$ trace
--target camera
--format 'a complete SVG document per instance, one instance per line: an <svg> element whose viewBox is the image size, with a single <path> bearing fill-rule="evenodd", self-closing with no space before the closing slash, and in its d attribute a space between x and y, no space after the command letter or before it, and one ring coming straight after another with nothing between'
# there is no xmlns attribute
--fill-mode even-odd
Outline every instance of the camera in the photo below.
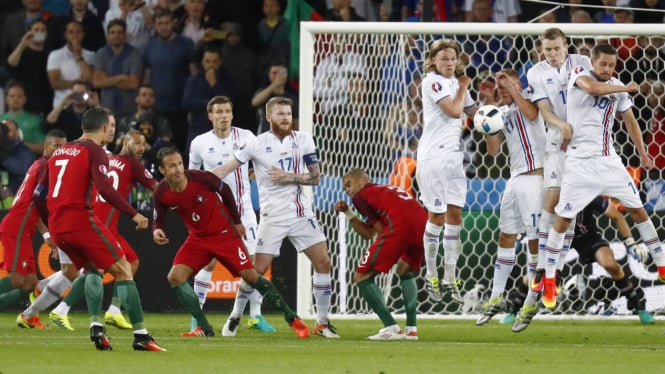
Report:
<svg viewBox="0 0 665 374"><path fill-rule="evenodd" d="M72 100L80 102L88 101L89 95L86 91L85 93L73 93L71 96Z"/></svg>

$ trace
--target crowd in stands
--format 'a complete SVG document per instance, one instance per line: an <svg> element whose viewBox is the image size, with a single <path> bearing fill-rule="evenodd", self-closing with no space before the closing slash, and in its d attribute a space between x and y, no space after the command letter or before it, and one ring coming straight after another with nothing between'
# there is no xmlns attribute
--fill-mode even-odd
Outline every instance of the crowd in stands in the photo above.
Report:
<svg viewBox="0 0 665 374"><path fill-rule="evenodd" d="M80 122L83 111L100 105L114 110L117 118L117 137L134 128L144 133L151 149L145 155L147 167L159 148L172 143L186 155L190 139L213 128L206 114L206 102L215 95L227 95L234 101L234 125L259 133L267 130L263 105L273 96L287 96L297 103L298 89L295 78L287 75L291 60L290 37L284 15L288 0L6 0L0 2L0 92L4 98L0 104L0 169L3 174L2 183L12 194L33 159L41 155L45 132L53 128L63 129L70 141L81 135ZM391 53L384 54L380 72L384 78L376 88L367 78L367 51L340 50L333 41L329 54L320 59L315 76L316 105L322 121L330 125L326 137L335 144L319 146L322 151L340 148L339 140L349 138L347 119L363 122L362 129L380 125L382 138L366 152L387 160L378 162L389 171L395 158L414 155L422 128L419 96L421 57L415 45L394 52L408 55L406 86L389 88L391 77L403 75L404 66L396 67ZM584 5L607 6L589 9L576 0L552 13L552 5L532 6L516 0L431 0L433 20L441 22L522 22L539 17L539 22L663 23L663 13L650 11L665 9L665 0L620 0L584 1ZM627 71L641 74L621 77L623 81L635 80L641 83L641 96L635 102L645 127L651 125L649 149L657 154L656 162L660 170L665 169L665 139L663 37L641 37L617 41ZM328 21L423 21L423 0L306 0L309 5ZM465 59L472 77L497 71L511 61L523 61L517 68L525 68L539 57L533 41L479 35L460 41L465 48ZM377 111L386 112L390 123L372 124ZM615 6L645 8L643 12L611 8ZM118 144L113 143L109 150L118 151ZM584 48L583 41L573 47Z"/></svg>

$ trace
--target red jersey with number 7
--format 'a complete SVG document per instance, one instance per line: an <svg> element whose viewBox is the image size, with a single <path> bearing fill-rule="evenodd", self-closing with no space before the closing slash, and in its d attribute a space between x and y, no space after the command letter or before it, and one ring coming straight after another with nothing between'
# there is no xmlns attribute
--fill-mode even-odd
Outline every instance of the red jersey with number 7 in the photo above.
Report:
<svg viewBox="0 0 665 374"><path fill-rule="evenodd" d="M90 227L101 222L93 212L96 202L98 193L111 205L131 217L137 214L136 210L117 193L108 177L109 160L102 147L89 140L77 139L57 149L48 162L48 170L39 184L48 185L47 207L49 212L48 220L49 232L58 233L77 231Z"/></svg>

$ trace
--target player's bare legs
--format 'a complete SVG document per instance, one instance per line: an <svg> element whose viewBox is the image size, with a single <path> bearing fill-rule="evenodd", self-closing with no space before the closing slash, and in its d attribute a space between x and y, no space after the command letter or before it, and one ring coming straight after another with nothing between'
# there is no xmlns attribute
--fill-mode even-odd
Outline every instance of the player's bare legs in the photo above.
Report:
<svg viewBox="0 0 665 374"><path fill-rule="evenodd" d="M240 270L239 274L242 279L240 287L245 288L250 287L255 289L275 308L283 312L284 318L289 325L296 333L299 338L305 338L309 337L310 332L307 326L288 305L282 296L272 283L265 278L254 269Z"/></svg>
<svg viewBox="0 0 665 374"><path fill-rule="evenodd" d="M22 299L27 295L34 290L37 284L37 279L36 274L23 274L16 272L10 272L8 276L0 279L0 310L12 306Z"/></svg>
<svg viewBox="0 0 665 374"><path fill-rule="evenodd" d="M172 266L167 276L167 279L182 306L196 319L197 323L200 328L201 334L197 335L191 335L183 334L183 336L214 336L214 331L201 308L198 298L188 281L193 273L193 269L186 265L182 264L177 264ZM197 331L193 328L192 332Z"/></svg>
<svg viewBox="0 0 665 374"><path fill-rule="evenodd" d="M400 279L406 315L406 331L402 330L396 322L386 304L385 299L381 290L375 283L375 277L380 274L378 271L372 270L365 272L360 272L356 271L354 274L354 281L358 286L361 294L372 310L377 314L384 326L378 334L368 337L371 340L399 340L403 339L414 340L418 340L417 325L417 286L415 280L416 276L412 269L406 262L399 260L397 264L397 273Z"/></svg>

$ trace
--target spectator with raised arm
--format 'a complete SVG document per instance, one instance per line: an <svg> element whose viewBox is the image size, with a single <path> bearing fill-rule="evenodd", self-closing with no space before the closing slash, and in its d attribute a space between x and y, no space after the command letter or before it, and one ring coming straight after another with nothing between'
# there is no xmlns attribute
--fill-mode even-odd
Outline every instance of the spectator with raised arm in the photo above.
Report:
<svg viewBox="0 0 665 374"><path fill-rule="evenodd" d="M39 19L48 21L52 18L52 14L42 9L42 4L41 0L22 0L22 9L18 10L3 17L0 27L0 66L5 65L7 56L17 47L23 37L26 30L31 23Z"/></svg>
<svg viewBox="0 0 665 374"><path fill-rule="evenodd" d="M46 67L49 53L45 46L45 42L47 37L47 26L45 20L39 19L31 23L29 30L25 33L16 47L7 58L8 69L11 76L18 81L23 83L25 90L30 93L25 106L26 110L44 115L48 113L52 108L53 96L53 91L49 83Z"/></svg>
<svg viewBox="0 0 665 374"><path fill-rule="evenodd" d="M47 65L48 79L54 92L53 107L58 106L67 95L71 93L71 89L74 83L80 80L90 82L92 78L92 69L94 57L94 52L82 48L82 41L84 35L82 25L76 21L70 21L66 27L65 37L67 44L61 48L53 51L49 54Z"/></svg>
<svg viewBox="0 0 665 374"><path fill-rule="evenodd" d="M207 107L209 100L216 96L226 96L233 97L235 92L235 85L230 75L223 67L219 51L215 50L209 50L204 52L201 62L202 67L202 71L195 75L189 77L185 85L182 104L183 108L189 111L188 120L189 118L187 137L187 148L189 148L189 144L193 138L212 129L212 124L208 118L208 114Z"/></svg>
<svg viewBox="0 0 665 374"><path fill-rule="evenodd" d="M118 3L119 6L108 10L105 15L104 25L107 30L108 26L113 19L120 19L125 21L126 25L126 31L127 43L142 51L147 43L154 25L153 17L149 7L145 1L135 0L120 0Z"/></svg>
<svg viewBox="0 0 665 374"><path fill-rule="evenodd" d="M83 135L80 124L84 113L87 109L100 106L98 96L95 92L89 91L89 87L87 83L83 81L75 81L72 86L72 92L68 95L57 105L53 109L45 119L49 128L58 128L65 132L69 142Z"/></svg>
<svg viewBox="0 0 665 374"><path fill-rule="evenodd" d="M258 125L255 132L257 135L265 131L269 130L269 124L265 116L265 105L271 98L279 96L288 98L292 100L294 104L293 111L293 120L294 128L298 128L298 94L288 83L288 70L286 64L281 60L271 62L268 69L268 85L257 90L251 101L252 106L256 109Z"/></svg>

